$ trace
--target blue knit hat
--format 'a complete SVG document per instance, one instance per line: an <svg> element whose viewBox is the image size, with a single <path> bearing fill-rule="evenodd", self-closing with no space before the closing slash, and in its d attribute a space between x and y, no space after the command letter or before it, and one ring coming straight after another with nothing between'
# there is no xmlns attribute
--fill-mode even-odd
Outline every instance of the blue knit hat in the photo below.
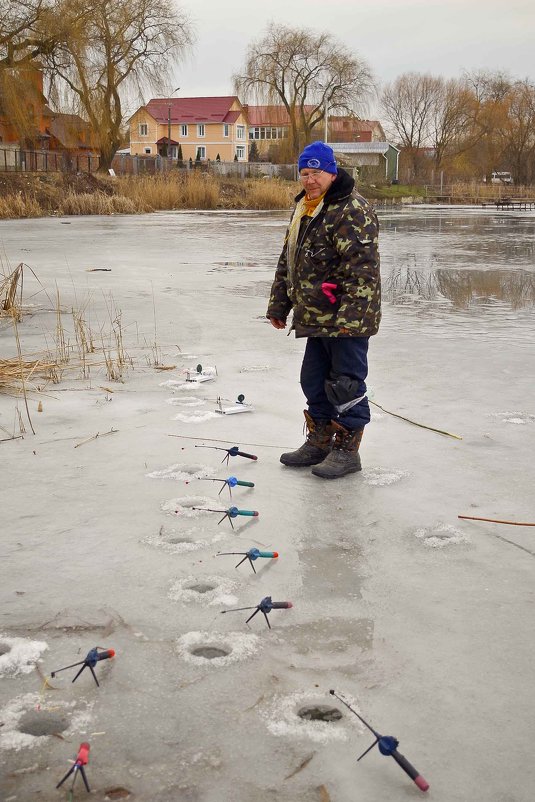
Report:
<svg viewBox="0 0 535 802"><path fill-rule="evenodd" d="M298 169L301 170L305 168L317 169L335 175L337 174L337 165L335 156L331 147L320 141L316 141L305 147L298 160Z"/></svg>

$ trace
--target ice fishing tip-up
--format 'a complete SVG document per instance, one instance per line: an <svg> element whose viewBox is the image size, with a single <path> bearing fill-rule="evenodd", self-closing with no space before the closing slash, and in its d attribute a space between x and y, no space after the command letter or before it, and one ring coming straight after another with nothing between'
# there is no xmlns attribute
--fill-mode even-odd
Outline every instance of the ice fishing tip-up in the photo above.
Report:
<svg viewBox="0 0 535 802"><path fill-rule="evenodd" d="M116 652L112 649L105 649L97 646L89 651L84 660L56 670L50 673L53 679L57 673L78 666L82 666L73 679L72 682L73 684L85 668L89 668L97 686L100 686L93 668L97 665L97 662L114 657Z"/></svg>
<svg viewBox="0 0 535 802"><path fill-rule="evenodd" d="M241 451L237 445L230 448L217 447L202 445L195 445L196 448L210 448L210 449L226 451L226 455L222 461L228 463L230 456L239 456L255 461L259 458L255 455L245 452Z"/></svg>
<svg viewBox="0 0 535 802"><path fill-rule="evenodd" d="M245 552L233 552L219 553L215 556L238 555L244 555L242 560L234 568L240 567L239 566L248 559L252 569L256 574L256 570L252 562L259 558L278 558L278 552L270 551L262 551L255 547L254 547Z"/></svg>
<svg viewBox="0 0 535 802"><path fill-rule="evenodd" d="M400 742L393 736L382 736L366 721L340 696L333 690L329 690L330 694L334 696L352 712L368 729L374 735L376 740L370 746L357 760L360 761L376 744L383 756L391 756L413 781L420 790L426 792L429 788L429 784L403 755L396 750Z"/></svg>
<svg viewBox="0 0 535 802"><path fill-rule="evenodd" d="M265 618L267 625L271 630L271 626L268 618L268 614L273 609L289 609L293 607L293 603L289 601L277 602L273 602L271 596L265 596L258 605L250 607L238 608L233 608L221 611L222 614L234 611L240 611L253 609L254 611L244 623L248 623L258 612L262 612Z"/></svg>
<svg viewBox="0 0 535 802"><path fill-rule="evenodd" d="M192 507L193 510L201 510L211 512L224 513L222 518L218 522L218 526L224 519L228 518L232 528L235 528L231 520L239 516L252 517L259 517L259 511L237 509L239 508L232 506L225 510L218 510L201 507Z"/></svg>
<svg viewBox="0 0 535 802"><path fill-rule="evenodd" d="M88 793L90 793L90 789L85 772L84 766L88 764L90 747L90 743L85 742L81 743L75 760L72 766L61 780L56 786L58 789L72 773L74 775L71 787L71 792L72 790L78 773L80 773Z"/></svg>
<svg viewBox="0 0 535 802"><path fill-rule="evenodd" d="M199 478L203 481L221 482L222 486L218 494L219 496L224 489L226 485L229 490L230 497L232 498L232 493L231 488L238 486L248 487L252 488L256 485L252 482L240 480L233 476L231 476L226 479L211 478L205 477Z"/></svg>

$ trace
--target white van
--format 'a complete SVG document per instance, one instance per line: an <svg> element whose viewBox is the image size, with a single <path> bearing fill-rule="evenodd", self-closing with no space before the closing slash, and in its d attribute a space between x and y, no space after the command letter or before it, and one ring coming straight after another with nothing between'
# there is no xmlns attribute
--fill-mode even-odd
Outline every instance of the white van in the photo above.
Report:
<svg viewBox="0 0 535 802"><path fill-rule="evenodd" d="M491 173L491 184L513 184L513 179L511 173L507 171L496 171ZM482 182L486 183L487 179L488 178L484 177Z"/></svg>

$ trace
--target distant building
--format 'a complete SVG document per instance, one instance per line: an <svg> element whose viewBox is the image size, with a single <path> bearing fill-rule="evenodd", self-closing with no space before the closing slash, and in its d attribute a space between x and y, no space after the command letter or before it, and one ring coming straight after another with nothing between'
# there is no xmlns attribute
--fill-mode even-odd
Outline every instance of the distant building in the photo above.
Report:
<svg viewBox="0 0 535 802"><path fill-rule="evenodd" d="M386 141L386 136L384 131L380 122L376 120L361 120L353 117L345 116L329 116L328 127L328 139L330 143L357 142L382 142Z"/></svg>
<svg viewBox="0 0 535 802"><path fill-rule="evenodd" d="M245 105L244 109L248 119L248 138L250 143L256 142L259 153L262 158L267 157L274 143L283 139L287 139L289 135L290 121L288 113L285 107L281 105ZM327 133L329 141L346 143L355 142L384 142L386 138L385 133L379 121L361 120L355 117L329 115ZM325 123L322 121L314 127L312 134L312 140L323 140L325 135ZM305 113L309 114L313 112L315 106L309 104L305 109Z"/></svg>
<svg viewBox="0 0 535 802"><path fill-rule="evenodd" d="M130 151L132 155L163 156L177 160L179 144L183 160L202 161L219 159L223 161L248 161L247 122L243 107L236 95L219 97L171 98L153 99L136 111L129 122L130 136Z"/></svg>
<svg viewBox="0 0 535 802"><path fill-rule="evenodd" d="M44 135L41 135L41 148L52 151L69 151L70 155L85 155L98 156L98 149L96 138L89 123L76 114L66 114L54 112L47 108L46 112L47 122Z"/></svg>
<svg viewBox="0 0 535 802"><path fill-rule="evenodd" d="M250 145L254 141L257 146L260 157L266 159L273 144L288 138L290 125L289 116L285 107L280 105L245 105L244 109L248 120L248 138Z"/></svg>
<svg viewBox="0 0 535 802"><path fill-rule="evenodd" d="M358 167L360 175L370 181L398 181L400 149L388 142L347 142L343 143L329 142L335 153L336 157L346 165L352 167Z"/></svg>

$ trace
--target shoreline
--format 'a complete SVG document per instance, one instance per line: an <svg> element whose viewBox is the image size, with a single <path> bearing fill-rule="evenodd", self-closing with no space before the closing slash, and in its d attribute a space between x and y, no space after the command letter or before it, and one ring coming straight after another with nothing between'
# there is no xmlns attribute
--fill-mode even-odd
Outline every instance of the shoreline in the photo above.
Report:
<svg viewBox="0 0 535 802"><path fill-rule="evenodd" d="M160 211L290 211L298 186L293 182L280 179L248 178L227 178L194 171L188 174L126 177L122 176L112 177L92 174L42 173L0 173L0 219L28 219L51 216L64 217L93 215L142 214ZM377 207L386 208L417 204L439 206L494 207L499 199L499 193L491 188L459 184L450 188L449 194L431 195L426 186L392 185L379 186L362 184L357 186L362 195ZM516 196L526 198L530 188L516 188L508 193L513 201Z"/></svg>

